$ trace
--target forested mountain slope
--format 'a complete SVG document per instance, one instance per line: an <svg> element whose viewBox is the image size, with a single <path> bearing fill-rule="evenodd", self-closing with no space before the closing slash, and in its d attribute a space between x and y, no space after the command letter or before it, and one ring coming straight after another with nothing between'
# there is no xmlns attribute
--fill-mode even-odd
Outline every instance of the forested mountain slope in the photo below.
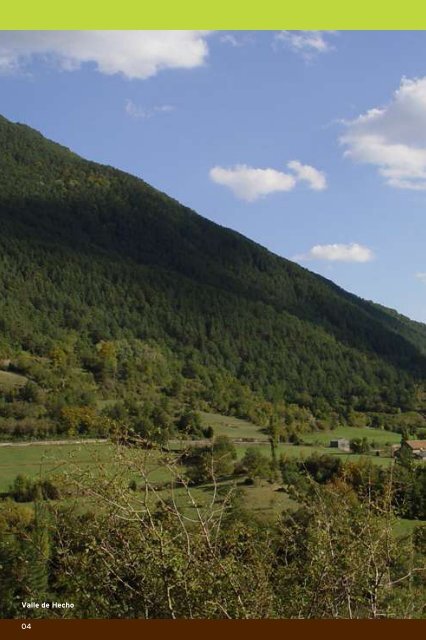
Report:
<svg viewBox="0 0 426 640"><path fill-rule="evenodd" d="M0 118L0 347L5 357L21 350L49 359L54 348L72 343L77 364L90 372L90 358L97 358L100 343L138 340L156 345L173 359L173 371L186 378L198 380L207 400L218 394L217 376L238 380L266 399L312 404L312 397L334 408L349 403L358 409L382 410L386 407L413 408L426 375L426 326L348 293L327 280L291 262L277 256L239 234L208 221L141 180L117 170L85 160L29 128ZM115 373L124 385L126 378L119 355Z"/></svg>

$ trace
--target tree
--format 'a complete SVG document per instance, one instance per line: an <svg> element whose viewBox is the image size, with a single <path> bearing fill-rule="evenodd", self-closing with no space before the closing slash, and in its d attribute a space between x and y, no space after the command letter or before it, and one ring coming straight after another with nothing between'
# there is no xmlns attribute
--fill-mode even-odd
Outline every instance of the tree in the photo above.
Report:
<svg viewBox="0 0 426 640"><path fill-rule="evenodd" d="M256 447L251 447L246 450L245 454L240 462L236 467L236 473L245 473L250 480L263 479L267 480L272 478L273 474L271 463Z"/></svg>
<svg viewBox="0 0 426 640"><path fill-rule="evenodd" d="M179 431L189 436L198 437L202 436L202 424L201 419L199 413L191 409L186 409L181 415L177 421L176 425Z"/></svg>
<svg viewBox="0 0 426 640"><path fill-rule="evenodd" d="M116 375L117 367L117 352L116 345L111 341L100 341L96 346L101 368L101 373L104 378L109 376L113 377Z"/></svg>
<svg viewBox="0 0 426 640"><path fill-rule="evenodd" d="M40 602L48 600L49 588L49 564L51 552L50 545L50 538L48 526L48 512L44 503L41 487L37 485L34 506L34 527L31 533L30 541L31 549L31 556L29 572L29 586L30 596Z"/></svg>
<svg viewBox="0 0 426 640"><path fill-rule="evenodd" d="M229 475L233 472L233 466L237 456L235 446L227 436L223 435L215 438L209 447L194 447L186 457L186 463L188 467L187 474L192 483L197 483L212 482L218 478Z"/></svg>
<svg viewBox="0 0 426 640"><path fill-rule="evenodd" d="M401 440L401 444L400 448L396 451L396 457L397 463L408 470L411 470L413 466L413 455L411 449L405 443L409 440L402 437Z"/></svg>
<svg viewBox="0 0 426 640"><path fill-rule="evenodd" d="M19 393L19 398L25 402L36 403L40 400L40 391L37 385L33 381L28 381L24 386L20 388Z"/></svg>
<svg viewBox="0 0 426 640"><path fill-rule="evenodd" d="M29 542L34 522L34 515L33 510L26 506L19 505L9 500L0 502L0 563L1 567L0 582L0 618L5 619L17 617L23 613L18 604L23 595L29 595L31 548Z"/></svg>
<svg viewBox="0 0 426 640"><path fill-rule="evenodd" d="M271 457L272 465L273 469L276 469L278 464L276 451L279 440L279 430L280 432L277 416L271 415L269 419L268 432L269 440L271 448Z"/></svg>
<svg viewBox="0 0 426 640"><path fill-rule="evenodd" d="M191 509L189 514L172 490L167 499L149 479L152 462L146 454L124 458L118 449L117 456L130 472L142 480L141 501L135 500L124 474L119 473L113 478L97 473L76 476L77 483L101 507L95 511L82 513L72 508L53 507L55 542L53 548L51 585L54 590L68 596L72 595L78 617L152 618L264 618L273 616L273 596L270 580L272 561L268 536L255 525L228 517L233 500L233 492L220 496L216 494L204 504L194 497L184 477L180 474L173 457L169 455L163 462L169 470L172 486L178 487Z"/></svg>
<svg viewBox="0 0 426 640"><path fill-rule="evenodd" d="M363 436L362 440L361 438L357 438L351 439L350 444L350 448L353 453L362 454L368 453L370 450L370 444L367 438Z"/></svg>
<svg viewBox="0 0 426 640"><path fill-rule="evenodd" d="M412 539L408 537L398 540L394 533L395 518L391 506L391 489L389 485L383 498L360 502L351 488L341 481L320 487L312 482L304 494L298 494L304 508L283 518L277 542L276 555L278 562L275 578L275 590L279 595L278 613L283 617L312 618L390 618L421 616L422 596L421 568L416 563Z"/></svg>
<svg viewBox="0 0 426 640"><path fill-rule="evenodd" d="M309 475L293 489L300 508L284 512L278 523L258 520L244 510L239 493L233 486L224 492L214 477L211 492L193 491L182 470L181 454L131 449L118 445L114 447L114 474L109 466L92 464L70 468L66 479L74 495L85 495L85 509L77 500L45 503L37 494L34 511L7 500L0 503L0 617L22 617L21 598L44 598L73 601L76 607L69 615L85 618L399 618L422 617L425 598L424 566L424 537L419 530L415 535L396 536L392 483L385 484L382 494L369 493L362 500L350 485L338 478L321 485ZM167 487L152 482L152 471L167 476ZM128 479L137 479L138 492L134 491ZM28 610L28 616L39 616L40 612ZM230 446L222 442L222 452Z"/></svg>

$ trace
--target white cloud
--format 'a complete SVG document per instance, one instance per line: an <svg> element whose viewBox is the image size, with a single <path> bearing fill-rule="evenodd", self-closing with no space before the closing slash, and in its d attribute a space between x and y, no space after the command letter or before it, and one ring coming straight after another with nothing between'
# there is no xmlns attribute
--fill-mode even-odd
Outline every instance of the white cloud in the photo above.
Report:
<svg viewBox="0 0 426 640"><path fill-rule="evenodd" d="M239 198L250 202L267 195L276 192L292 190L296 184L296 179L291 175L270 168L264 169L253 168L246 165L236 165L235 167L228 169L217 166L211 169L209 175L213 182L229 187L234 194Z"/></svg>
<svg viewBox="0 0 426 640"><path fill-rule="evenodd" d="M310 188L314 190L324 190L327 185L325 174L322 172L309 165L304 165L299 162L294 160L288 163L288 168L294 171L296 175L297 180L303 181L307 182Z"/></svg>
<svg viewBox="0 0 426 640"><path fill-rule="evenodd" d="M355 243L349 244L339 244L317 245L313 246L306 254L299 255L294 257L295 260L303 261L314 260L336 261L347 262L354 262L363 263L368 262L374 259L374 254L371 249L362 245Z"/></svg>
<svg viewBox="0 0 426 640"><path fill-rule="evenodd" d="M237 48L252 44L253 44L255 40L255 36L254 32L241 31L236 33L234 32L221 32L219 39L221 43L230 45L232 47Z"/></svg>
<svg viewBox="0 0 426 640"><path fill-rule="evenodd" d="M317 190L326 188L326 179L323 173L308 165L303 165L295 160L287 164L288 168L295 173L286 173L270 168L254 168L243 164L228 168L217 166L213 167L209 173L211 180L216 183L227 187L239 198L249 202L273 193L291 191L299 181L305 181L311 189Z"/></svg>
<svg viewBox="0 0 426 640"><path fill-rule="evenodd" d="M416 273L416 278L420 280L422 282L426 284L426 272L418 272L420 273Z"/></svg>
<svg viewBox="0 0 426 640"><path fill-rule="evenodd" d="M241 40L234 35L229 33L225 33L227 34L221 35L220 40L223 43L229 44L233 47L238 47L242 45Z"/></svg>
<svg viewBox="0 0 426 640"><path fill-rule="evenodd" d="M4 75L14 73L18 71L18 67L17 60L10 56L0 50L0 74Z"/></svg>
<svg viewBox="0 0 426 640"><path fill-rule="evenodd" d="M34 57L58 64L61 69L69 71L77 69L84 63L93 63L99 72L110 75L119 73L128 78L146 79L156 74L163 69L188 69L200 66L204 63L208 54L206 39L209 31L130 31L0 31L0 71L10 72L26 66Z"/></svg>
<svg viewBox="0 0 426 640"><path fill-rule="evenodd" d="M135 119L147 119L152 117L157 114L162 113L168 113L175 110L172 105L161 105L147 108L136 104L132 100L128 99L125 105L125 112L131 117Z"/></svg>
<svg viewBox="0 0 426 640"><path fill-rule="evenodd" d="M334 49L334 48L327 38L336 34L336 31L316 31L281 31L276 34L275 41L282 43L294 52L300 54L306 59L310 59L316 55L328 52Z"/></svg>
<svg viewBox="0 0 426 640"><path fill-rule="evenodd" d="M390 103L383 107L371 109L354 120L345 123L346 131L340 139L341 143L346 146L345 156L352 158L356 162L370 164L377 167L380 175L384 177L387 184L392 187L416 190L426 190L426 77L412 80L403 78Z"/></svg>

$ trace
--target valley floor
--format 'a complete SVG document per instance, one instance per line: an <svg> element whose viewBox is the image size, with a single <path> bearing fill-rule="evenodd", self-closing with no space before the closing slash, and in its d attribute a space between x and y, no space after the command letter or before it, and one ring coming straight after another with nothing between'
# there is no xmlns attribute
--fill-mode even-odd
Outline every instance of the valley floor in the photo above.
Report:
<svg viewBox="0 0 426 640"><path fill-rule="evenodd" d="M32 479L53 478L64 472L74 470L95 473L98 465L109 468L112 473L115 467L116 448L106 440L96 439L65 440L0 443L0 491L5 496L17 475L22 474ZM364 460L383 467L392 465L394 461L390 454L390 446L399 442L400 434L368 428L340 427L334 430L303 434L303 445L278 443L277 454L291 460L303 460L314 453L330 455L341 459L343 463ZM261 517L277 516L283 509L297 507L297 503L280 490L280 484L262 480L257 481L252 485L247 484L246 478L232 476L220 480L218 485L222 493L237 489L245 506ZM216 435L227 435L234 443L238 461L242 459L248 449L254 448L266 457L270 456L270 446L267 434L259 427L247 421L222 415L204 412L201 416L204 425L212 425ZM161 463L161 452L150 451L142 455L150 466L149 479L164 497L168 494L171 475ZM351 437L365 438L378 449L379 455L359 455L340 451L329 446L330 439ZM174 440L169 441L168 449L172 454L196 446L205 446L209 440ZM191 488L197 501L203 502L210 499L214 487L210 484L203 484ZM133 460L129 467L129 481L134 480L139 487L141 481ZM398 532L406 532L420 521L400 521ZM183 503L188 503L184 490L177 489L176 494ZM134 452L128 454L134 457Z"/></svg>

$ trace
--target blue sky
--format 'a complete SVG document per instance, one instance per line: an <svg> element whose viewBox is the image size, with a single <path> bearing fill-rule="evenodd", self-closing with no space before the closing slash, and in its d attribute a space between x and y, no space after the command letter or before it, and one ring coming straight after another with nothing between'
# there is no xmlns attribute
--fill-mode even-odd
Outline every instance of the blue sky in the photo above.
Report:
<svg viewBox="0 0 426 640"><path fill-rule="evenodd" d="M241 232L280 255L292 259L361 296L385 304L417 320L426 321L426 32L0 32L0 113L12 120L26 123L87 158L109 164L139 176L211 220Z"/></svg>

